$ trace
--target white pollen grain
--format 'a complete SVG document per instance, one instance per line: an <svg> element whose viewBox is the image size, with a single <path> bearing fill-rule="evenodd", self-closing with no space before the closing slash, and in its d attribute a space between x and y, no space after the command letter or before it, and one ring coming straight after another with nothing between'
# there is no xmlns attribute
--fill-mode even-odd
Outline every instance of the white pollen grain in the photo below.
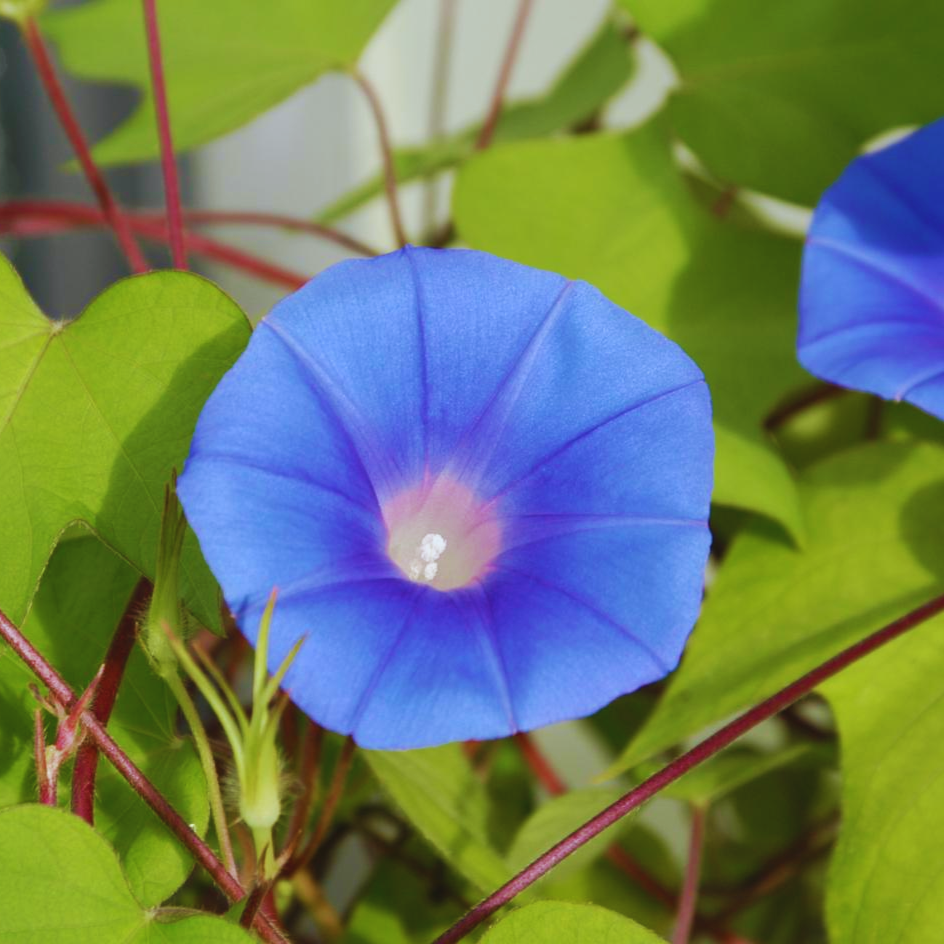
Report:
<svg viewBox="0 0 944 944"><path fill-rule="evenodd" d="M447 541L440 534L434 533L429 533L423 537L419 550L420 556L424 562L431 563L437 561L447 547Z"/></svg>

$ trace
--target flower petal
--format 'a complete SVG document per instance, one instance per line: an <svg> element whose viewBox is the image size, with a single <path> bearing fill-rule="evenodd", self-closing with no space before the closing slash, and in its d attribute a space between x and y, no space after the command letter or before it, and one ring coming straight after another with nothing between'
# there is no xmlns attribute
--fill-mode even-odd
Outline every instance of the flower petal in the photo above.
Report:
<svg viewBox="0 0 944 944"><path fill-rule="evenodd" d="M486 584L495 603L496 625L510 674L515 678L514 707L519 722L525 729L593 712L619 694L666 675L675 667L701 604L702 587L690 577L703 564L711 541L705 522L641 520L600 523L597 527L547 538L502 554ZM593 655L593 645L611 646L611 659ZM554 677L554 686L538 681Z"/></svg>
<svg viewBox="0 0 944 944"><path fill-rule="evenodd" d="M904 399L944 418L944 243L944 183L939 172L944 149L944 121L939 121L876 153L858 158L826 193L816 210L805 249L800 299L799 359L810 371L827 380L892 399Z"/></svg>
<svg viewBox="0 0 944 944"><path fill-rule="evenodd" d="M707 527L713 446L708 393L700 371L679 348L587 286L478 252L408 249L378 259L340 264L276 306L205 407L179 487L184 507L242 629L252 640L271 588L281 589L271 629L270 668L277 665L301 636L306 640L285 681L294 701L319 722L374 748L413 748L461 739L495 737L585 713L668 672L676 663L698 610L710 537ZM464 540L468 575L448 558Z"/></svg>

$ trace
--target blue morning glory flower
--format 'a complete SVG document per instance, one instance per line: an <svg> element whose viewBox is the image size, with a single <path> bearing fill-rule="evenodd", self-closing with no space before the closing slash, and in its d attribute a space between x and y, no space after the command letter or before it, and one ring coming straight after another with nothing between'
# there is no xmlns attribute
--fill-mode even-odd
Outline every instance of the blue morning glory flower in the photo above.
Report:
<svg viewBox="0 0 944 944"><path fill-rule="evenodd" d="M943 119L878 152L857 158L822 198L815 212L804 255L800 300L799 360L813 374L840 385L867 391L889 399L907 401L944 419L944 130Z"/></svg>
<svg viewBox="0 0 944 944"><path fill-rule="evenodd" d="M710 535L707 527L713 451L709 395L700 369L675 345L586 285L474 251L407 248L387 256L338 264L283 301L259 324L246 351L206 403L178 489L187 514L243 632L253 641L271 589L280 588L270 638L270 665L275 668L301 635L306 638L283 686L310 717L370 748L415 748L456 740L492 738L591 713L615 697L663 676L675 666L698 612Z"/></svg>

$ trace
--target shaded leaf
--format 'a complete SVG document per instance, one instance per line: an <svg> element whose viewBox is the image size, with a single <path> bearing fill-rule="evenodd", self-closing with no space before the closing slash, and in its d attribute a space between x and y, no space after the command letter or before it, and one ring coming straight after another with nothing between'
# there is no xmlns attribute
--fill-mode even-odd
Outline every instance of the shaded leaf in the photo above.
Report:
<svg viewBox="0 0 944 944"><path fill-rule="evenodd" d="M760 778L790 766L823 765L831 760L834 753L829 745L816 745L801 743L776 751L759 751L753 748L733 747L699 765L660 792L661 796L681 800L704 808ZM654 763L645 775L653 773L663 765Z"/></svg>
<svg viewBox="0 0 944 944"><path fill-rule="evenodd" d="M408 751L362 751L364 756L374 773L408 819L456 871L482 890L489 891L505 882L512 874L503 859L488 843L488 800L484 787L476 777L457 743L441 747Z"/></svg>
<svg viewBox="0 0 944 944"><path fill-rule="evenodd" d="M944 109L940 64L944 51L944 5L928 0L893 7L882 0L799 0L766 4L761 16L752 0L620 0L645 33L661 45L673 59L682 80L670 99L669 114L673 127L714 173L726 181L811 205L868 139L888 129L936 120Z"/></svg>
<svg viewBox="0 0 944 944"><path fill-rule="evenodd" d="M451 925L464 906L446 893L446 874L437 861L418 861L412 870L394 856L379 862L364 893L360 896L347 924L340 944L426 944ZM411 855L418 851L408 844L407 849ZM425 867L429 874L421 874L420 869Z"/></svg>
<svg viewBox="0 0 944 944"><path fill-rule="evenodd" d="M84 535L80 538L63 541L54 553L30 614L22 627L23 632L74 688L82 690L95 674L138 578L131 568L92 537ZM5 644L0 649L0 756L0 807L26 802L37 797L33 758L33 711L38 705L27 687L36 679Z"/></svg>
<svg viewBox="0 0 944 944"><path fill-rule="evenodd" d="M97 671L138 578L132 569L93 537L85 535L61 543L54 554L22 631L77 692L84 689ZM139 646L131 652L108 731L178 811L203 836L209 820L205 778L193 748L176 733L174 722L176 704L165 685L152 671ZM136 897L142 905L157 905L174 892L192 871L194 861L180 843L105 760L100 760L96 781L96 828L115 848ZM4 646L5 658L0 658L0 709L3 713L3 755L12 758L9 766L0 773L0 806L25 802L35 797L32 746L32 713L36 703L27 687L34 678ZM70 787L68 776L60 780L60 798L67 803Z"/></svg>
<svg viewBox="0 0 944 944"><path fill-rule="evenodd" d="M540 855L622 796L625 791L616 787L590 787L571 791L550 799L535 811L517 833L508 855L509 864L515 872L524 868ZM625 817L619 825L597 836L555 867L552 874L557 879L565 878L568 874L585 867L604 854L609 845L623 837L634 825L631 817Z"/></svg>
<svg viewBox="0 0 944 944"><path fill-rule="evenodd" d="M590 902L630 918L661 934L668 935L674 922L674 908L668 909L640 886L606 859L597 859L586 867L561 877L553 870L540 884L540 898L572 902L577 901ZM637 827L632 834L633 841L627 844L636 859L647 865L639 850L663 858L667 854L661 839L643 827ZM677 875L666 888L675 888L678 884Z"/></svg>

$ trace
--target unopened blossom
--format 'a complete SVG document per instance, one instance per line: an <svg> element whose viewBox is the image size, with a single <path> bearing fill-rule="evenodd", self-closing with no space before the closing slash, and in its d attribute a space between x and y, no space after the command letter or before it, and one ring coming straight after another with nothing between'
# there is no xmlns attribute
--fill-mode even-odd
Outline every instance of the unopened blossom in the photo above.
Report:
<svg viewBox="0 0 944 944"><path fill-rule="evenodd" d="M710 537L707 527L713 448L708 391L700 370L678 347L587 285L475 251L407 248L384 257L338 264L277 305L257 328L246 351L212 394L200 418L178 489L190 522L243 632L253 641L270 592L278 588L269 649L272 669L305 637L283 687L313 719L372 748L412 748L462 739L497 737L593 712L614 698L665 675L676 665L699 608Z"/></svg>

